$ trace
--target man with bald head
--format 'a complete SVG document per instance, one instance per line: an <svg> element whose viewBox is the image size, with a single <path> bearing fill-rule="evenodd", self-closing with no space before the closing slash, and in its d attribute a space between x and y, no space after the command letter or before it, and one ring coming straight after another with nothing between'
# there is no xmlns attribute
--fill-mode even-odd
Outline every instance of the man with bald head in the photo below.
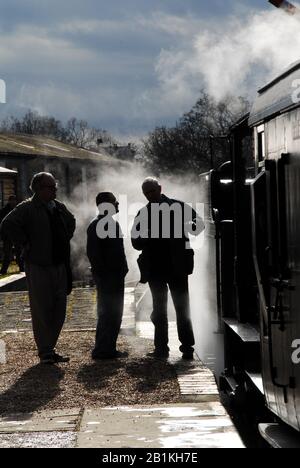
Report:
<svg viewBox="0 0 300 468"><path fill-rule="evenodd" d="M153 178L146 178L142 185L142 191L149 203L136 216L132 231L132 244L134 248L142 252L138 260L141 273L141 282L148 282L152 294L153 304L153 311L150 317L155 327L154 346L154 352L149 355L155 358L165 358L169 357L168 336L168 317L167 312L168 288L171 293L176 312L178 336L181 343L180 349L183 359L193 359L194 347L195 343L190 313L188 277L193 271L193 257L194 253L190 246L188 234L197 235L204 229L204 223L193 208L181 201L170 199L162 193L162 188L157 179Z"/></svg>
<svg viewBox="0 0 300 468"><path fill-rule="evenodd" d="M117 350L116 344L122 321L124 302L124 282L128 269L124 248L122 232L118 222L112 217L119 212L118 206L119 204L114 194L110 192L100 192L96 198L96 204L100 213L90 224L87 230L87 255L91 264L92 272L97 289L97 303L98 319L95 344L92 354L93 360L110 359L114 359L127 357L127 353Z"/></svg>
<svg viewBox="0 0 300 468"><path fill-rule="evenodd" d="M56 200L57 183L53 175L44 171L33 176L30 187L34 196L20 204L4 219L1 225L1 232L14 243L22 245L29 294L33 331L41 364L52 364L69 361L69 358L61 356L55 352L55 347L65 320L67 296L71 289L70 260L70 242L75 229L75 218L62 203Z"/></svg>

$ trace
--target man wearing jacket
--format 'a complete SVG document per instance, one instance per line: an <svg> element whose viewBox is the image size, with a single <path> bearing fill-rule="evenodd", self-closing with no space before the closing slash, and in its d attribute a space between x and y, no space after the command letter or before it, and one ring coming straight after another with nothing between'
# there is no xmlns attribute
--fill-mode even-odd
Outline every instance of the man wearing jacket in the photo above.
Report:
<svg viewBox="0 0 300 468"><path fill-rule="evenodd" d="M142 251L138 261L141 272L141 282L149 282L153 303L153 310L151 318L155 328L154 344L155 348L151 356L157 358L165 358L169 357L167 304L169 287L171 293L176 312L178 335L181 344L180 349L183 359L193 359L194 345L194 337L190 314L188 277L193 271L193 259L194 253L190 246L188 234L197 235L205 228L202 220L190 206L180 201L171 199L162 194L162 189L157 180L152 178L147 178L142 185L142 190L149 203L136 216L132 231L132 244L135 249Z"/></svg>
<svg viewBox="0 0 300 468"><path fill-rule="evenodd" d="M99 216L92 220L87 230L87 254L92 268L92 272L97 289L97 303L98 319L95 345L92 354L93 359L112 359L126 357L128 353L122 353L116 349L116 344L122 321L124 302L124 282L128 269L124 248L122 232L118 222L112 218L118 211L118 203L115 196L109 192L100 192L96 198L96 204L99 210Z"/></svg>
<svg viewBox="0 0 300 468"><path fill-rule="evenodd" d="M55 347L65 320L67 296L71 289L70 266L70 242L75 229L75 218L62 203L56 200L57 184L52 174L43 172L34 175L30 187L33 193L33 197L21 203L5 217L1 225L1 233L15 243L22 245L28 286L34 336L38 350L41 363L46 364L54 364L60 362L68 362L69 358L61 356L55 352Z"/></svg>

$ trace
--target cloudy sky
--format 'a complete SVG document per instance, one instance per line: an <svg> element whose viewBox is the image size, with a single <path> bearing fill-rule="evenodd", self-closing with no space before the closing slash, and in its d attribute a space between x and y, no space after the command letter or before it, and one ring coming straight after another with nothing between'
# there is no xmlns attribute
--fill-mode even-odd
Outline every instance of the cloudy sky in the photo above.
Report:
<svg viewBox="0 0 300 468"><path fill-rule="evenodd" d="M205 88L218 99L229 93L254 95L255 90L267 79L300 57L299 21L274 8L265 0L107 0L1 0L0 13L0 76L7 84L7 104L0 104L0 117L13 114L20 115L30 108L65 120L73 116L87 120L93 125L104 128L116 135L130 138L143 135L157 125L172 124L194 104L201 88Z"/></svg>

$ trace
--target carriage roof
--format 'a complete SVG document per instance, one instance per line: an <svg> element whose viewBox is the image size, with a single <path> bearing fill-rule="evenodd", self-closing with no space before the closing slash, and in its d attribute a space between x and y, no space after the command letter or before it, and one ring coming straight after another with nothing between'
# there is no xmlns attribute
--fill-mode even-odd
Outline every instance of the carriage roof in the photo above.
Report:
<svg viewBox="0 0 300 468"><path fill-rule="evenodd" d="M249 125L253 126L263 121L288 110L296 107L300 107L300 60L291 66L283 73L258 91L258 96L255 101L249 117ZM299 99L294 99L296 95Z"/></svg>

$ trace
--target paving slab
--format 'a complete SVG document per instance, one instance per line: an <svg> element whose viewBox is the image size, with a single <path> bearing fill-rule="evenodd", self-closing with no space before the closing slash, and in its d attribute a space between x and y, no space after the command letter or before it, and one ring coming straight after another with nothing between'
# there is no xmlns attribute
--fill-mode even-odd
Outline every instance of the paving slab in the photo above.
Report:
<svg viewBox="0 0 300 468"><path fill-rule="evenodd" d="M95 410L85 410L77 440L77 448L243 448L243 444L223 406L219 403L197 403L192 405L182 404L145 407L129 407L107 408Z"/></svg>
<svg viewBox="0 0 300 468"><path fill-rule="evenodd" d="M201 361L196 360L192 361L184 361L182 359L171 361L175 368L180 389L181 397L182 401L198 402L219 401L219 393L213 373L208 368L204 367Z"/></svg>
<svg viewBox="0 0 300 468"><path fill-rule="evenodd" d="M44 432L42 433L24 433L4 434L0 434L0 448L67 448L75 448L76 442L76 437L78 435L74 432Z"/></svg>
<svg viewBox="0 0 300 468"><path fill-rule="evenodd" d="M79 420L81 416L81 409L64 409L66 410L44 411L40 413L28 414L18 414L6 416L0 418L0 434L7 433L22 433L39 432L62 431L75 431L79 424Z"/></svg>
<svg viewBox="0 0 300 468"><path fill-rule="evenodd" d="M96 308L97 298L96 288L88 287L86 288L74 288L72 292L68 298L66 320L64 326L64 330L72 331L77 330L96 330L97 318L97 312ZM12 292L0 293L0 331L5 332L28 331L32 329L28 292L23 291ZM135 322L136 308L134 288L125 287L124 311L121 329L121 334L131 335L135 335Z"/></svg>
<svg viewBox="0 0 300 468"><path fill-rule="evenodd" d="M213 373L199 360L195 353L195 359L191 361L183 360L181 352L179 350L180 343L178 339L176 322L169 322L169 340L170 356L168 360L174 367L177 375L181 396L181 400L185 402L200 402L219 401L219 393ZM137 335L143 338L154 339L154 328L152 322L137 322Z"/></svg>
<svg viewBox="0 0 300 468"><path fill-rule="evenodd" d="M12 274L4 278L0 278L0 292L18 291L22 290L22 291L27 289L26 278L25 274L26 273L22 272L20 273Z"/></svg>
<svg viewBox="0 0 300 468"><path fill-rule="evenodd" d="M182 412L182 417L170 425L165 420L160 427L179 432L173 436L169 435L164 441L168 447L184 447L188 448L195 447L243 447L241 440L231 420L226 411L220 402L219 393L214 374L199 359L195 353L195 360L189 361L183 360L179 350L180 344L178 338L176 322L169 322L169 340L170 356L168 360L175 368L180 389L181 401L197 405L199 415L190 421ZM151 322L140 321L136 323L137 335L144 338L154 339L154 328ZM210 407L212 404L214 408L218 408L222 415L205 415L200 413Z"/></svg>

